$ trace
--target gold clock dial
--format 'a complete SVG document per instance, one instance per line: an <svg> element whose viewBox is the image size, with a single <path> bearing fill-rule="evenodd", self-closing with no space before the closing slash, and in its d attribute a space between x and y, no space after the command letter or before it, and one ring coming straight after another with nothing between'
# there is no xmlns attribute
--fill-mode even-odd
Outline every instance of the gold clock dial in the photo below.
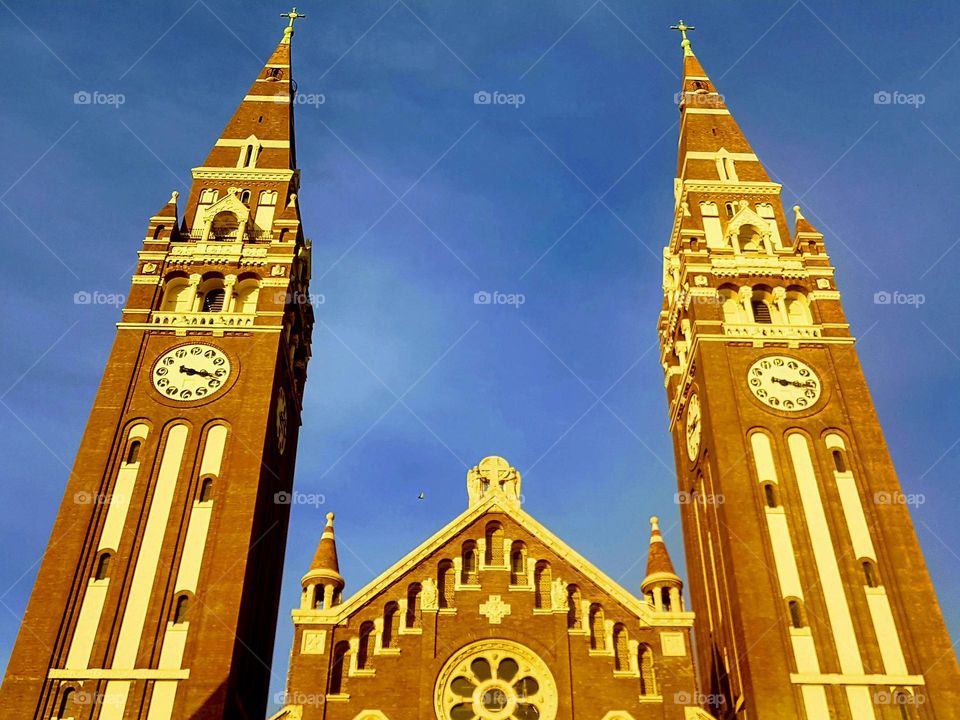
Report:
<svg viewBox="0 0 960 720"><path fill-rule="evenodd" d="M685 431L687 455L692 462L697 458L699 451L702 432L702 424L701 409L699 397L694 393L689 400L686 417L686 424Z"/></svg>
<svg viewBox="0 0 960 720"><path fill-rule="evenodd" d="M169 399L184 402L194 401L210 397L224 387L231 374L231 362L223 351L211 345L203 344L184 344L169 350L162 354L153 367L152 382L157 391Z"/></svg>
<svg viewBox="0 0 960 720"><path fill-rule="evenodd" d="M783 355L775 355L762 358L753 363L747 373L748 386L755 397L767 406L779 410L791 412L801 411L814 405L821 396L822 386L820 379L812 367L798 359Z"/></svg>
<svg viewBox="0 0 960 720"><path fill-rule="evenodd" d="M286 399L284 390L281 387L278 391L275 420L276 422L277 446L279 454L284 453L287 435L288 415Z"/></svg>

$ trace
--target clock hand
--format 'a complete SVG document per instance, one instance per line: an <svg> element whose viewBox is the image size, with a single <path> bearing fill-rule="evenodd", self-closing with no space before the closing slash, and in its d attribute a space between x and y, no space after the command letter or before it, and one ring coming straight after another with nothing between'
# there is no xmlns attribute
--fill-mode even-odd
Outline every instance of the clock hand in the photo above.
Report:
<svg viewBox="0 0 960 720"><path fill-rule="evenodd" d="M199 375L205 377L211 377L209 371L205 370L199 370L185 366L186 365L181 365L179 369L181 373L188 375Z"/></svg>

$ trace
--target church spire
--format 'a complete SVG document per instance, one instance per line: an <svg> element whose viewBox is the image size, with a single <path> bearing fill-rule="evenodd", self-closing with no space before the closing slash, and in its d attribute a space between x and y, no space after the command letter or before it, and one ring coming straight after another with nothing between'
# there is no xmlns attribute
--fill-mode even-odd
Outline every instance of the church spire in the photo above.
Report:
<svg viewBox="0 0 960 720"><path fill-rule="evenodd" d="M651 530L646 571L646 575L641 584L641 590L658 611L682 611L681 598L682 582L675 571L659 527L659 519L654 516L650 518Z"/></svg>
<svg viewBox="0 0 960 720"><path fill-rule="evenodd" d="M678 180L734 182L744 181L769 183L770 179L726 105L724 96L720 94L692 49L687 32L694 29L681 21L671 29L680 30L683 38L681 45L684 53L682 87L676 98L681 114L681 121L677 173Z"/></svg>
<svg viewBox="0 0 960 720"><path fill-rule="evenodd" d="M291 51L294 21L306 17L294 9L282 15L290 19L281 39L237 107L201 166L193 169L193 184L185 212L186 224L193 239L209 239L208 221L231 194L246 208L246 212L231 199L229 209L238 217L241 226L250 218L245 238L266 239L278 234L271 225L275 213L289 206L290 194L298 192L299 174L297 168L294 126L294 108L297 86L292 77Z"/></svg>
<svg viewBox="0 0 960 720"><path fill-rule="evenodd" d="M302 580L303 592L301 603L301 609L325 609L340 604L342 591L345 583L340 574L334 532L334 512L329 512L326 517L327 521L309 570Z"/></svg>

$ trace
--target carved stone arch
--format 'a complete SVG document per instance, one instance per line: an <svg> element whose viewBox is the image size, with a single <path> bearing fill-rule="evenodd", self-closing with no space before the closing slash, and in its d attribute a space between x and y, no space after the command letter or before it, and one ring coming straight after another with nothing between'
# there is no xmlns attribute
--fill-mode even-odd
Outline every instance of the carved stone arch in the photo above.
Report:
<svg viewBox="0 0 960 720"><path fill-rule="evenodd" d="M728 222L724 234L725 240L738 251L742 250L738 240L741 229L747 226L755 227L762 239L764 247L767 252L772 252L772 238L771 221L763 218L748 206L750 205L745 201L740 201L740 208Z"/></svg>
<svg viewBox="0 0 960 720"><path fill-rule="evenodd" d="M249 230L250 214L250 208L239 199L238 194L239 190L234 188L223 197L212 204L204 207L198 214L202 229L202 240L210 239L212 225L216 217L224 213L232 214L236 219L239 233L245 233Z"/></svg>

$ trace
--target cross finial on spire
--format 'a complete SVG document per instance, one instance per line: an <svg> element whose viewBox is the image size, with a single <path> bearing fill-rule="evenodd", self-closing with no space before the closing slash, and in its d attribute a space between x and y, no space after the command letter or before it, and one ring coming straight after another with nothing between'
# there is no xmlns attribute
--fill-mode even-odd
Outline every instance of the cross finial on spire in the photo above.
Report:
<svg viewBox="0 0 960 720"><path fill-rule="evenodd" d="M695 30L695 27L686 25L682 19L676 25L672 25L670 29L679 31L682 37L681 46L683 49L685 55L693 55L691 44L686 32Z"/></svg>
<svg viewBox="0 0 960 720"><path fill-rule="evenodd" d="M287 26L284 30L284 41L289 42L290 37L294 34L294 24L296 20L306 18L306 15L298 12L295 5L290 12L281 13L281 17L289 18L289 22Z"/></svg>

